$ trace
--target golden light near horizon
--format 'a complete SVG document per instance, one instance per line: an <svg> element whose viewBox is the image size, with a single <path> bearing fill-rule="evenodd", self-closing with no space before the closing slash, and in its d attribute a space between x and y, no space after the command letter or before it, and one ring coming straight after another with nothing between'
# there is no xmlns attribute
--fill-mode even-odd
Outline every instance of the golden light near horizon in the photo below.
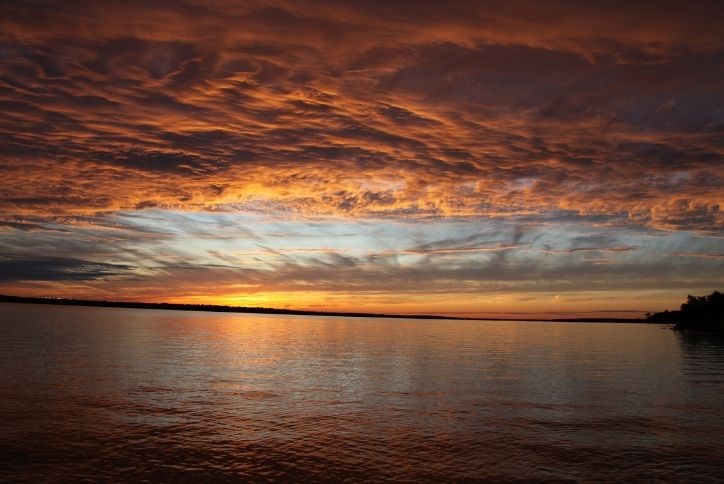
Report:
<svg viewBox="0 0 724 484"><path fill-rule="evenodd" d="M694 6L640 4L620 7L512 2L504 9L487 8L477 2L404 4L291 2L182 2L165 6L87 1L44 9L22 1L1 6L0 100L4 115L0 121L0 294L225 304L323 310L482 315L539 314L632 315L676 306L686 293L708 293L723 286L722 207L724 99L720 16Z"/></svg>

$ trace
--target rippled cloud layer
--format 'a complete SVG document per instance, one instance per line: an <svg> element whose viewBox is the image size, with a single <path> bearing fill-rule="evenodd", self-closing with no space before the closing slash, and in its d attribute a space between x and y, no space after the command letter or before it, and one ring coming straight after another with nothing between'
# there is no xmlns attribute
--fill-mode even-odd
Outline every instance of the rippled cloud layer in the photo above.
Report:
<svg viewBox="0 0 724 484"><path fill-rule="evenodd" d="M354 309L356 299L380 307L426 295L454 295L467 310L484 309L492 294L591 293L581 307L606 306L604 294L622 289L668 294L716 288L722 283L724 158L724 11L715 3L646 2L585 5L574 2L378 2L188 1L166 2L6 2L0 9L0 197L1 287L14 292L144 296L148 287L156 298L258 298L264 294L322 305ZM273 224L290 224L287 238L273 237Z"/></svg>

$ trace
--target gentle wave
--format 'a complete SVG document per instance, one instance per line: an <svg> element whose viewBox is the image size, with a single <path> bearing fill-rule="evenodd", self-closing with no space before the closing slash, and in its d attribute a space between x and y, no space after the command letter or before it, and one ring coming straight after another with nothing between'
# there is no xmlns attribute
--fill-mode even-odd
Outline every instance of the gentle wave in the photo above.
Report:
<svg viewBox="0 0 724 484"><path fill-rule="evenodd" d="M5 481L170 481L301 480L342 482L415 481L673 481L718 482L724 476L724 347L718 340L687 337L657 326L631 325L389 320L213 314L142 310L1 305L0 369L5 382L0 388L0 478Z"/></svg>

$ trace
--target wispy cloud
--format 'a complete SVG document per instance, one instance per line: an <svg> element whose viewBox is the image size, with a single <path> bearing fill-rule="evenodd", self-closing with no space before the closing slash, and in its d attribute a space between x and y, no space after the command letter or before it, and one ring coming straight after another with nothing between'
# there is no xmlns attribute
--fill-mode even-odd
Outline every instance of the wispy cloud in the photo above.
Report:
<svg viewBox="0 0 724 484"><path fill-rule="evenodd" d="M585 253L589 252L598 253L612 252L614 253L627 252L638 249L638 247L626 246L618 246L616 247L581 247L562 249L547 249L541 250L541 252L555 254L564 254Z"/></svg>
<svg viewBox="0 0 724 484"><path fill-rule="evenodd" d="M688 257L708 259L724 259L724 253L672 253L668 255L679 257Z"/></svg>

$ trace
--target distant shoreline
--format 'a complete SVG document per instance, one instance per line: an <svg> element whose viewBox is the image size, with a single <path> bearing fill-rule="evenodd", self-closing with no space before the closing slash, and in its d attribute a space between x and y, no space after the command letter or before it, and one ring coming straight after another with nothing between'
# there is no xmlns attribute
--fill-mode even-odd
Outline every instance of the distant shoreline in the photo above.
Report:
<svg viewBox="0 0 724 484"><path fill-rule="evenodd" d="M551 319L529 318L496 318L462 317L434 315L386 314L380 313L313 311L255 307L190 304L129 302L35 297L28 297L0 295L0 302L9 303L44 304L50 305L125 308L213 312L263 314L345 317L412 319L495 321L529 321L552 322L575 322L644 323L651 324L651 322L640 318L557 318Z"/></svg>

